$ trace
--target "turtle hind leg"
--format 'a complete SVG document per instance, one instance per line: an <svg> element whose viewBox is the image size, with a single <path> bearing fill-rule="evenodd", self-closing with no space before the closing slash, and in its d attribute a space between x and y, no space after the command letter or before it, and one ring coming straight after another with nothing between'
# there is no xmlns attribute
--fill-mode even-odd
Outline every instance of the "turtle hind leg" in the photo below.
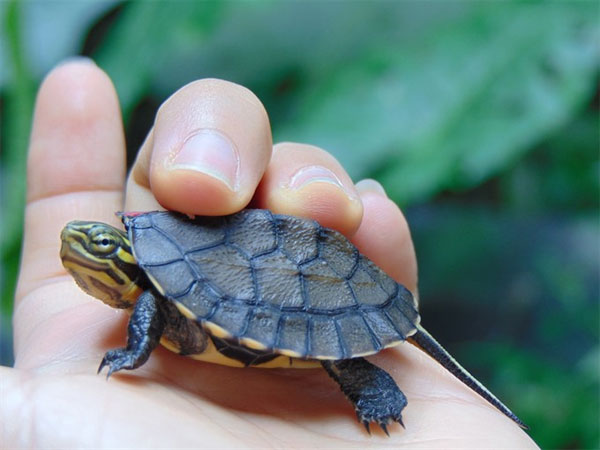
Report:
<svg viewBox="0 0 600 450"><path fill-rule="evenodd" d="M115 372L124 369L131 370L139 367L145 363L149 357L151 353L158 345L165 326L165 321L159 305L159 297L151 291L146 291L138 298L128 324L128 331L127 346L124 348L115 349L107 351L98 369L98 374L105 366L109 366L107 378Z"/></svg>
<svg viewBox="0 0 600 450"><path fill-rule="evenodd" d="M369 424L375 421L388 435L387 426L394 420L403 426L401 412L407 404L407 399L390 375L382 369L370 363L365 358L355 358L346 360L332 361L321 361L322 365L327 372L339 385L342 391L354 406L359 420L370 433Z"/></svg>

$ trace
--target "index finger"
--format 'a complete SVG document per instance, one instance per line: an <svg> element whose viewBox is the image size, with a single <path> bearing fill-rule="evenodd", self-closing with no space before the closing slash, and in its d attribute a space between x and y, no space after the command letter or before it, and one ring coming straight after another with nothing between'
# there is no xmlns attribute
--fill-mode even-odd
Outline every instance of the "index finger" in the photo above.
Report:
<svg viewBox="0 0 600 450"><path fill-rule="evenodd" d="M62 64L49 73L41 85L37 96L29 150L27 174L28 187L21 269L16 298L17 303L28 293L50 278L64 273L59 256L60 232L65 223L74 219L100 220L107 222L115 222L114 211L121 209L125 171L125 147L119 106L115 90L109 78L91 60L81 60Z"/></svg>

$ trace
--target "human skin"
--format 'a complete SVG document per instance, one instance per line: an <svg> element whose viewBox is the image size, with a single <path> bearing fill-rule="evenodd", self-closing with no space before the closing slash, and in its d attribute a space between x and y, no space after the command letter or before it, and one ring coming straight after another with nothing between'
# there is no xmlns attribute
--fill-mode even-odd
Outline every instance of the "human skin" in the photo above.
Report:
<svg viewBox="0 0 600 450"><path fill-rule="evenodd" d="M47 76L38 92L29 152L28 185L22 263L15 302L14 322L15 368L0 367L2 448L134 447L277 448L329 447L360 448L462 448L537 447L523 430L458 381L432 359L412 345L403 344L368 358L389 372L409 399L402 416L406 429L397 424L389 426L390 438L374 425L370 436L357 421L352 407L324 370L237 369L205 363L179 356L159 346L141 369L116 373L109 380L95 373L105 351L124 345L128 315L123 311L112 309L82 292L63 268L59 259L60 231L66 222L75 219L98 220L120 225L113 212L169 208L190 214L211 215L233 213L249 205L309 217L346 234L360 250L399 282L416 292L417 266L409 229L401 212L376 183L368 181L354 185L339 163L323 149L294 143L272 145L269 119L259 100L244 87L218 80L199 80L182 88L163 104L127 180L124 137L117 97L109 78L89 60L62 63ZM225 154L235 156L229 166Z"/></svg>

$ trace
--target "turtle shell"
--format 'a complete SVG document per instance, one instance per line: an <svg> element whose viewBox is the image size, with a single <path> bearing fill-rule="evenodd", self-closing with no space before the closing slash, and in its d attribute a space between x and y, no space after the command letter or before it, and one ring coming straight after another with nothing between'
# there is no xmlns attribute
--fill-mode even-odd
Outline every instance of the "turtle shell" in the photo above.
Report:
<svg viewBox="0 0 600 450"><path fill-rule="evenodd" d="M174 212L154 212L124 215L123 220L130 237L135 257L157 290L187 317L196 320L213 335L219 338L233 339L248 347L298 358L339 360L372 354L403 341L414 333L420 318L412 294L403 286L392 279L362 254L339 232L325 228L311 220L290 216L274 214L267 210L249 209L229 216L191 218Z"/></svg>

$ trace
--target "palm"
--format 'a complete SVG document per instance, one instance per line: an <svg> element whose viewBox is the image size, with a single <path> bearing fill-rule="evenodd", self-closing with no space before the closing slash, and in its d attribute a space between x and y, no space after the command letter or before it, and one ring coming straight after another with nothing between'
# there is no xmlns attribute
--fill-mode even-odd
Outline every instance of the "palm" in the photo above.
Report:
<svg viewBox="0 0 600 450"><path fill-rule="evenodd" d="M113 123L90 144L79 133L63 134L63 142L36 155L36 133L52 132L44 129L44 95L52 97L51 82L40 95L32 140L32 154L29 168L30 188L23 262L14 317L16 370L2 368L4 405L1 412L8 442L19 445L119 447L135 446L257 448L305 447L434 446L496 446L533 445L526 435L414 347L405 344L372 358L393 376L410 401L404 413L405 431L398 425L391 426L389 438L374 426L371 437L356 420L351 405L323 370L283 370L237 369L209 364L182 357L160 348L155 351L146 365L132 372L114 374L109 380L95 373L105 350L124 345L127 315L109 308L82 293L62 269L58 255L58 237L63 224L74 218L113 220L113 211L123 209L123 162L118 154L94 160L69 154L69 149L79 145L86 151L106 152L123 138ZM372 258L382 267L396 267L412 257L401 253L378 253L379 244L359 228L354 241L360 246L369 241ZM130 179L125 209L150 209L156 202L150 190ZM53 178L67 158L71 158L72 178ZM269 197L265 180L254 201L260 205ZM114 104L101 106L105 114L119 115ZM90 78L98 77L96 69L76 67L72 70L92 71ZM102 80L97 81L110 97L114 95ZM410 273L396 273L396 278L411 278ZM17 410L21 415L18 421L13 417ZM62 121L74 120L65 114Z"/></svg>
<svg viewBox="0 0 600 450"><path fill-rule="evenodd" d="M496 443L499 430L511 430L514 426L448 376L417 350L407 345L397 351L391 350L376 360L392 373L409 398L404 421L408 429L392 426L390 439L376 428L370 437L355 418L351 406L323 370L284 370L238 369L204 363L179 356L159 347L147 364L134 372L120 373L107 380L96 371L104 350L124 344L127 316L86 297L66 276L62 280L32 292L26 301L33 303L54 298L71 298L72 305L36 326L27 351L20 352L19 365L35 368L38 375L33 378L23 376L13 388L35 393L27 399L38 406L37 413L47 422L44 429L52 432L66 422L84 433L80 436L89 445L111 447L126 444L180 446L209 445L230 447L245 446L260 448L294 445L309 446L318 441L324 445L411 444L432 439L447 439L448 429L463 429L469 439L476 433L491 444ZM44 441L51 436L40 436ZM110 432L97 434L104 429Z"/></svg>

